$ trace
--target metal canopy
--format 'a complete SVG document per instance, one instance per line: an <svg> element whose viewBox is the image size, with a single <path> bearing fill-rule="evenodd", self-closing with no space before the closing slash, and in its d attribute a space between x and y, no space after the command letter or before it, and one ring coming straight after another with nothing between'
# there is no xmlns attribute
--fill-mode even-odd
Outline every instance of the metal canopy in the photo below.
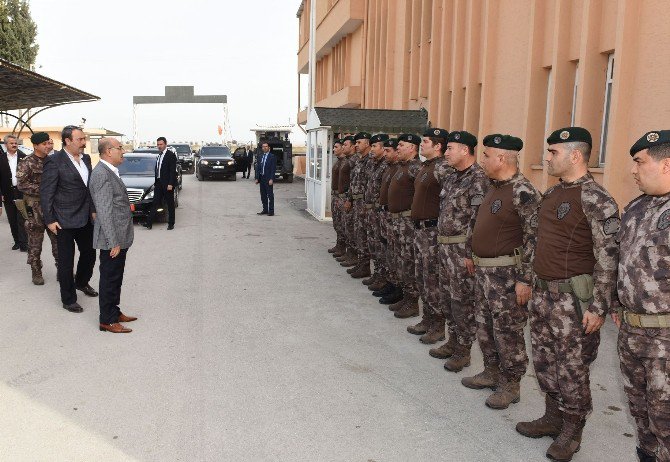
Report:
<svg viewBox="0 0 670 462"><path fill-rule="evenodd" d="M95 101L101 99L96 96L15 65L0 58L0 112L21 109L28 109L65 104Z"/></svg>
<svg viewBox="0 0 670 462"><path fill-rule="evenodd" d="M428 126L428 114L425 109L409 110L362 109L315 107L313 111L318 120L313 120L308 124L307 129L311 129L313 123L325 127L330 127L334 133L351 133L363 131L371 132L402 133L422 133Z"/></svg>

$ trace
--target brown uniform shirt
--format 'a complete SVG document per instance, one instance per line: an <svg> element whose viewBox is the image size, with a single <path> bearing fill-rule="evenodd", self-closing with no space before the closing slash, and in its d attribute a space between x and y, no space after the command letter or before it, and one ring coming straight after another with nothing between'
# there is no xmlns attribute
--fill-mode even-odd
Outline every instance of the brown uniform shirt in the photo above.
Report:
<svg viewBox="0 0 670 462"><path fill-rule="evenodd" d="M331 176L331 190L336 193L340 191L338 190L339 186L339 177L340 169L342 165L342 157L338 158L334 164L333 164Z"/></svg>
<svg viewBox="0 0 670 462"><path fill-rule="evenodd" d="M435 172L437 166L445 161L441 156L424 161L416 177L414 184L414 192L413 201L411 206L412 214L411 218L414 220L424 220L435 219L439 216L440 194L442 187Z"/></svg>
<svg viewBox="0 0 670 462"><path fill-rule="evenodd" d="M388 167L382 176L382 180L380 188L379 205L388 205L388 192L391 180L397 171L399 167L399 163L389 163Z"/></svg>
<svg viewBox="0 0 670 462"><path fill-rule="evenodd" d="M349 192L350 185L351 181L351 171L354 164L353 155L348 157L344 157L341 166L339 174L338 183L338 193L343 194Z"/></svg>
<svg viewBox="0 0 670 462"><path fill-rule="evenodd" d="M414 193L414 183L417 174L420 168L420 162L417 158L412 160L401 162L398 169L391 180L388 191L388 202L389 212L394 213L405 211L411 209Z"/></svg>

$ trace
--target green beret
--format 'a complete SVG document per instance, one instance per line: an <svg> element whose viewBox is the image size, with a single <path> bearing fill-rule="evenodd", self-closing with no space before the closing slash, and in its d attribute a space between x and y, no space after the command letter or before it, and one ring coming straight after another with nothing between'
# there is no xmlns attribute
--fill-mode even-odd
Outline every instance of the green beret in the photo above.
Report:
<svg viewBox="0 0 670 462"><path fill-rule="evenodd" d="M355 135L354 140L356 141L361 139L365 139L370 140L371 136L371 134L366 132L360 132Z"/></svg>
<svg viewBox="0 0 670 462"><path fill-rule="evenodd" d="M383 142L389 139L389 135L382 133L374 135L370 138L370 142L371 144L381 142Z"/></svg>
<svg viewBox="0 0 670 462"><path fill-rule="evenodd" d="M355 139L354 136L349 135L351 136L347 136L343 138L342 137L342 142L349 141L353 144L355 143Z"/></svg>
<svg viewBox="0 0 670 462"><path fill-rule="evenodd" d="M592 146L592 138L590 132L584 128L580 127L567 127L554 131L547 139L547 144L550 145L571 142L582 142L586 143L590 146Z"/></svg>
<svg viewBox="0 0 670 462"><path fill-rule="evenodd" d="M509 135L495 134L491 134L486 136L483 140L483 145L487 147L492 147L501 149L505 150L520 151L523 147L523 141L519 138Z"/></svg>
<svg viewBox="0 0 670 462"><path fill-rule="evenodd" d="M633 156L638 152L645 149L655 146L670 143L670 130L662 130L658 131L652 131L647 133L634 143L630 150L630 155Z"/></svg>
<svg viewBox="0 0 670 462"><path fill-rule="evenodd" d="M40 144L49 140L49 136L47 133L43 132L37 132L33 134L32 134L30 139L32 144L36 145Z"/></svg>
<svg viewBox="0 0 670 462"><path fill-rule="evenodd" d="M397 149L398 144L398 140L396 139L391 138L384 141L384 147L389 147L395 149Z"/></svg>
<svg viewBox="0 0 670 462"><path fill-rule="evenodd" d="M421 138L418 136L414 134L401 134L398 138L398 142L402 141L414 144L417 146L419 146L421 142Z"/></svg>
<svg viewBox="0 0 670 462"><path fill-rule="evenodd" d="M333 146L337 145L338 144L342 145L343 144L343 140L339 139L336 139L333 144Z"/></svg>
<svg viewBox="0 0 670 462"><path fill-rule="evenodd" d="M423 134L424 137L429 137L434 138L432 137L447 139L449 135L449 133L447 130L439 128L428 128Z"/></svg>
<svg viewBox="0 0 670 462"><path fill-rule="evenodd" d="M472 134L466 131L455 131L450 133L447 139L447 142L454 142L463 144L470 147L472 149L474 149L478 142L476 137Z"/></svg>

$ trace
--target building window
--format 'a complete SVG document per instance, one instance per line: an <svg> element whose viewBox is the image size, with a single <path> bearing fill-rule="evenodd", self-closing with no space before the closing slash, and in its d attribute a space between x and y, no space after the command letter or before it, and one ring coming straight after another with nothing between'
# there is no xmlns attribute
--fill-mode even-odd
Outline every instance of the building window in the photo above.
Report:
<svg viewBox="0 0 670 462"><path fill-rule="evenodd" d="M545 108L545 124L544 133L545 135L550 132L551 112L552 83L552 68L548 68L547 81L546 105Z"/></svg>
<svg viewBox="0 0 670 462"><path fill-rule="evenodd" d="M571 113L571 117L570 126L575 126L575 121L577 105L577 99L579 80L579 63L576 63L575 68L575 76L574 81L573 96Z"/></svg>
<svg viewBox="0 0 670 462"><path fill-rule="evenodd" d="M606 156L608 127L610 111L612 88L613 82L614 60L614 54L608 54L608 63L606 77L606 81L604 105L602 125L600 147L599 162L600 166L604 165Z"/></svg>

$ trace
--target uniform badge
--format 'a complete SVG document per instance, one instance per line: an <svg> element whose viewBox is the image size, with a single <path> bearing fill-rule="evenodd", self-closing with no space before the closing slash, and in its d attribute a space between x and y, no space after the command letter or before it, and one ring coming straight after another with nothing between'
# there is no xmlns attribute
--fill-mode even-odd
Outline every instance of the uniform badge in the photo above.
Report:
<svg viewBox="0 0 670 462"><path fill-rule="evenodd" d="M491 205L491 213L493 214L497 214L498 212L502 207L502 202L500 199L496 199Z"/></svg>
<svg viewBox="0 0 670 462"><path fill-rule="evenodd" d="M566 140L568 139L570 135L569 131L565 130L561 132L559 136L561 140Z"/></svg>
<svg viewBox="0 0 670 462"><path fill-rule="evenodd" d="M434 135L438 136L440 133L440 131L436 129L433 133L434 133Z"/></svg>
<svg viewBox="0 0 670 462"><path fill-rule="evenodd" d="M571 206L569 202L564 202L559 205L559 206L557 210L557 217L560 221L561 220L568 214L571 208Z"/></svg>
<svg viewBox="0 0 670 462"><path fill-rule="evenodd" d="M460 133L456 133L455 135L454 133L454 138L455 140L459 140L461 137Z"/></svg>
<svg viewBox="0 0 670 462"><path fill-rule="evenodd" d="M502 138L498 136L496 136L493 141L494 141L495 144L500 144L502 142Z"/></svg>
<svg viewBox="0 0 670 462"><path fill-rule="evenodd" d="M652 143L658 141L660 136L659 135L657 132L650 132L646 137L647 141Z"/></svg>
<svg viewBox="0 0 670 462"><path fill-rule="evenodd" d="M620 219L616 217L611 217L604 221L603 228L603 233L606 235L612 235L618 233L620 225Z"/></svg>
<svg viewBox="0 0 670 462"><path fill-rule="evenodd" d="M657 229L660 230L664 230L670 227L670 209L668 209L663 212L659 218L657 225Z"/></svg>
<svg viewBox="0 0 670 462"><path fill-rule="evenodd" d="M484 196L480 194L478 194L471 197L470 204L472 206L478 206L482 204Z"/></svg>

